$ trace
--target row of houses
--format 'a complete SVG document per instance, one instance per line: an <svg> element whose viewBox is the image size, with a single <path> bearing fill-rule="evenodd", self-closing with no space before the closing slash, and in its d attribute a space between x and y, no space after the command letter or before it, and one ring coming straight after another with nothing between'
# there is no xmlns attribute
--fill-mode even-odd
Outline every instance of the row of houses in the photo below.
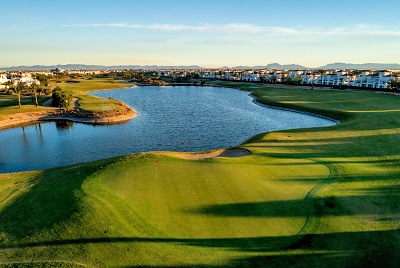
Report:
<svg viewBox="0 0 400 268"><path fill-rule="evenodd" d="M15 85L21 82L28 86L29 86L34 83L39 85L40 83L38 80L33 77L31 73L15 72L11 73L1 73L0 76L0 89L5 88L7 83L11 82Z"/></svg>
<svg viewBox="0 0 400 268"><path fill-rule="evenodd" d="M142 70L145 71L150 71L155 75L166 77L185 77L189 76L197 78L237 81L260 82L280 83L284 82L293 81L299 84L311 84L327 86L347 86L367 88L384 89L388 87L388 83L392 80L400 80L400 73L386 70L379 71L367 70L327 70L323 71L307 70L294 70L254 69L246 70L238 69L234 70L230 69L209 69L187 70L173 70L168 69L164 70ZM5 88L4 83L11 81L15 84L22 82L28 86L33 83L40 84L31 74L36 73L51 75L55 72L63 72L69 75L91 75L96 74L109 73L111 70L51 70L53 71L32 72L22 72L0 73L0 88Z"/></svg>
<svg viewBox="0 0 400 268"><path fill-rule="evenodd" d="M110 73L110 70L81 70L79 69L65 70L61 68L50 69L49 75L58 74L56 73L61 73L69 75L97 75L101 74Z"/></svg>
<svg viewBox="0 0 400 268"><path fill-rule="evenodd" d="M0 89L4 89L6 86L10 81L15 85L20 82L25 83L28 87L33 83L40 85L40 82L36 79L34 77L35 74L42 74L47 76L51 76L58 73L62 73L68 75L95 75L107 73L110 73L110 70L66 70L58 68L51 70L46 70L26 72L15 71L11 72L0 72Z"/></svg>
<svg viewBox="0 0 400 268"><path fill-rule="evenodd" d="M273 83L277 83L289 81L295 81L300 84L311 84L331 86L347 86L373 88L379 88L383 89L388 87L388 83L393 79L399 81L400 75L392 71L382 70L384 71L377 71L365 70L361 71L357 70L330 70L324 71L302 70L200 70L199 74L201 78L240 81L248 81L255 82L264 81Z"/></svg>

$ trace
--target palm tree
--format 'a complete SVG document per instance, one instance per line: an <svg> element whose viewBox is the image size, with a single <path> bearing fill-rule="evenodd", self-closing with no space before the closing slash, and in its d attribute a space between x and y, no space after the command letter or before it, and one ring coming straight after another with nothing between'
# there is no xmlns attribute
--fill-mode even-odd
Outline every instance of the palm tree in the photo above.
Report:
<svg viewBox="0 0 400 268"><path fill-rule="evenodd" d="M13 82L10 80L8 80L8 81L4 83L4 84L6 88L6 93L14 90L14 82Z"/></svg>
<svg viewBox="0 0 400 268"><path fill-rule="evenodd" d="M37 108L38 106L37 92L39 91L39 87L41 87L35 83L33 83L30 85L30 89L33 94L35 99L35 104Z"/></svg>
<svg viewBox="0 0 400 268"><path fill-rule="evenodd" d="M314 70L312 70L311 73L311 90L314 90L314 76L315 78L314 74Z"/></svg>
<svg viewBox="0 0 400 268"><path fill-rule="evenodd" d="M400 86L400 81L399 81L395 79L390 79L388 83L387 84L388 88L392 89L394 93Z"/></svg>
<svg viewBox="0 0 400 268"><path fill-rule="evenodd" d="M18 103L20 109L21 107L21 94L25 92L27 87L26 87L25 83L21 82L18 82L17 86L15 87L15 91L17 95L18 99Z"/></svg>
<svg viewBox="0 0 400 268"><path fill-rule="evenodd" d="M321 86L322 84L322 77L326 77L327 73L327 71L325 70L318 70L318 72L321 78Z"/></svg>

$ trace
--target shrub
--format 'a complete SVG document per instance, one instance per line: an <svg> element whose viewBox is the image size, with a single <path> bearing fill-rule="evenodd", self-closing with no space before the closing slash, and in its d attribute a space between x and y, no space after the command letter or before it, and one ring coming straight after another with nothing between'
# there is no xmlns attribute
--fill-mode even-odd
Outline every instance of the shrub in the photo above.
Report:
<svg viewBox="0 0 400 268"><path fill-rule="evenodd" d="M52 105L61 109L62 108L69 108L71 104L72 100L72 92L63 90L59 87L58 86L53 89L52 98Z"/></svg>

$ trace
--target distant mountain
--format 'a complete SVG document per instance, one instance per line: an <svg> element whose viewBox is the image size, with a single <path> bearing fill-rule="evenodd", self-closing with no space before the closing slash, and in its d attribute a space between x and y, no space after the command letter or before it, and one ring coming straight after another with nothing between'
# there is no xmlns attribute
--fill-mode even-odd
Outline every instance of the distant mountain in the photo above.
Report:
<svg viewBox="0 0 400 268"><path fill-rule="evenodd" d="M384 70L388 69L393 70L400 70L400 64L394 63L390 64L380 63L371 63L357 64L345 63L337 62L339 63L335 63L327 64L327 65L316 68L317 69L357 69L378 70Z"/></svg>
<svg viewBox="0 0 400 268"><path fill-rule="evenodd" d="M245 66L239 65L241 66L234 66L228 69L252 69L255 67L251 66Z"/></svg>
<svg viewBox="0 0 400 268"><path fill-rule="evenodd" d="M38 70L49 70L57 68L68 70L103 70L108 69L112 70L133 69L150 69L154 70L165 69L202 69L205 68L197 65L181 66L170 66L148 65L113 65L111 66L101 65L71 64L61 64L57 65L42 65L24 66L2 67L0 70L6 70L10 71L23 70L29 71ZM358 69L381 70L400 70L400 64L394 63L390 64L380 63L367 63L361 64L343 63L339 62L337 63L332 63L312 69ZM221 67L221 69L287 69L291 70L298 69L311 69L304 66L296 64L287 64L271 63L264 66L235 66L230 68L226 66Z"/></svg>
<svg viewBox="0 0 400 268"><path fill-rule="evenodd" d="M238 66L234 66L229 69L265 69L268 67L264 66L245 66L242 65Z"/></svg>
<svg viewBox="0 0 400 268"><path fill-rule="evenodd" d="M306 67L301 65L295 64L286 64L282 65L278 63L272 63L267 65L251 66L241 66L243 65L231 67L231 69L309 69Z"/></svg>
<svg viewBox="0 0 400 268"><path fill-rule="evenodd" d="M276 69L309 69L306 67L301 65L295 64L284 64L282 65L278 63L272 63L267 65L263 68Z"/></svg>
<svg viewBox="0 0 400 268"><path fill-rule="evenodd" d="M59 68L67 70L103 70L108 69L112 70L127 69L200 69L203 68L197 65L183 66L169 66L147 65L122 65L114 66L96 65L74 64L60 64L58 65L42 65L24 66L20 66L6 67L0 68L0 70L7 70L11 71L20 70L24 70L28 71L35 70L48 70L52 69Z"/></svg>

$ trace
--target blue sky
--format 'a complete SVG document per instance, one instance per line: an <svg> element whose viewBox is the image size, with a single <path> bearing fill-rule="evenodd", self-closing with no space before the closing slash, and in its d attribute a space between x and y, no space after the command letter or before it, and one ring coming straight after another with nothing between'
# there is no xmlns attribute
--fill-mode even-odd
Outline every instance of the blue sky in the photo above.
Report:
<svg viewBox="0 0 400 268"><path fill-rule="evenodd" d="M208 67L247 65L264 65L275 62L283 64L296 63L311 67L316 67L334 62L361 63L373 62L386 63L400 63L400 24L399 19L400 1L373 1L367 0L337 1L266 1L205 0L199 1L160 1L156 0L148 1L83 1L20 1L4 1L0 18L0 66L67 64L74 63L112 65L136 64L147 65L197 65Z"/></svg>

